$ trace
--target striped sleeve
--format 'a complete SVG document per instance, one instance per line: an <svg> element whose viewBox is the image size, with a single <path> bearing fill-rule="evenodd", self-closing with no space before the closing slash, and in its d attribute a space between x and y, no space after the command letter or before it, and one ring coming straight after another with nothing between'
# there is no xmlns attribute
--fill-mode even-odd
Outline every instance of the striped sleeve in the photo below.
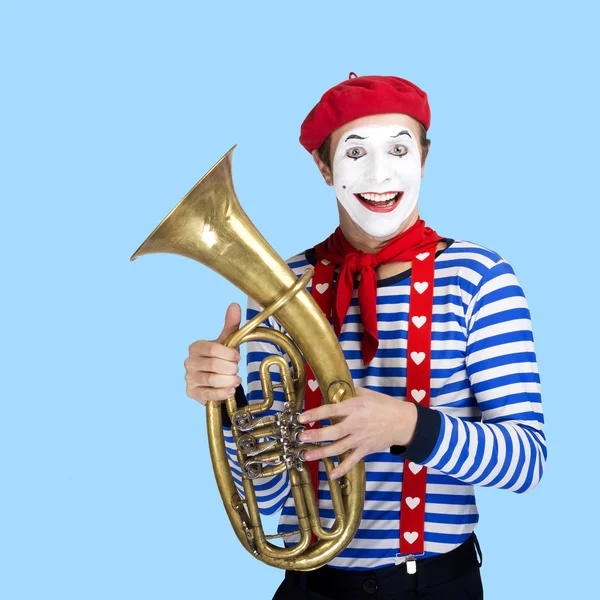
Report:
<svg viewBox="0 0 600 600"><path fill-rule="evenodd" d="M471 389L481 415L472 419L457 418L439 411L441 424L435 445L423 464L469 484L506 489L518 493L524 493L534 488L541 479L547 455L541 399L540 383L528 304L512 267L502 258L484 274L469 305L466 317L467 332L466 367Z"/></svg>
<svg viewBox="0 0 600 600"><path fill-rule="evenodd" d="M263 397L259 371L260 364L265 357L276 354L287 357L280 347L265 341L255 340L246 343L247 357L247 384L246 397L249 404L261 402ZM264 515L272 515L281 509L290 491L289 476L287 470L282 473L269 478L258 478L253 481L260 513ZM224 427L225 442L229 463L236 486L241 497L245 498L242 482L242 475L236 452L235 445L230 427ZM271 409L260 416L267 416L283 410L284 400L283 392L278 388L274 390L274 402ZM259 313L261 308L254 300L248 298L246 314L246 319L249 320ZM280 327L274 319L270 318L263 322L263 325L282 331ZM280 374L278 368L273 368L270 373L274 383L281 383Z"/></svg>

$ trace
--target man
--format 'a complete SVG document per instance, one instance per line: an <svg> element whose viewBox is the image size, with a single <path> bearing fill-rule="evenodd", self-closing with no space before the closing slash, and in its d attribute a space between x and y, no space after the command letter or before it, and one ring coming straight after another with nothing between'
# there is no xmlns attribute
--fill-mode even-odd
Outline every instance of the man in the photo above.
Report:
<svg viewBox="0 0 600 600"><path fill-rule="evenodd" d="M319 510L324 527L330 527L334 519L326 474L321 458L349 452L330 477L340 478L364 457L367 483L364 513L359 529L349 546L322 569L306 573L289 571L274 598L483 598L474 531L478 518L473 486L491 486L522 493L534 488L542 476L546 455L539 380L527 301L511 267L499 254L475 243L440 236L419 218L418 195L429 145L430 112L426 94L412 83L398 77L357 77L351 72L349 79L328 90L302 123L300 142L312 155L328 186L334 187L339 210L340 228L322 243L291 258L288 263L298 277L311 265L316 269L308 288L332 323L350 369L358 395L338 405L320 405L320 394L308 386L302 440L323 446L304 455L319 486ZM195 341L185 362L188 395L201 402L224 399L236 390L239 405L245 402L238 375L239 353L221 344L240 325L240 307L233 303L227 310L224 329L215 341ZM297 522L287 472L260 481L257 497L263 515L281 510L279 532L296 530ZM262 399L258 371L261 359L283 350L265 342L248 343L248 402ZM231 435L226 436L233 474L241 492L241 476ZM249 298L246 318L256 315L261 308ZM274 410L282 410L283 396L277 389ZM281 326L270 317L266 324L281 331ZM342 420L331 426L331 416Z"/></svg>

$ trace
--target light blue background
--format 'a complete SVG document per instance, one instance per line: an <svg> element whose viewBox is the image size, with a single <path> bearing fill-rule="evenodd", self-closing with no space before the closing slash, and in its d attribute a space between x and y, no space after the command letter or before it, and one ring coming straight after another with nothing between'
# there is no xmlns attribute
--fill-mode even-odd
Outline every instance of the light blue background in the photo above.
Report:
<svg viewBox="0 0 600 600"><path fill-rule="evenodd" d="M597 336L595 234L598 217L597 17L590 2L223 2L5 2L0 3L1 109L2 288L0 597L5 598L114 599L270 598L284 574L253 559L239 544L222 508L208 454L203 407L185 396L183 361L191 341L218 336L228 302L244 302L244 295L211 270L183 257L157 255L129 263L130 255L191 186L236 142L233 165L236 190L247 213L278 252L286 258L323 239L338 223L334 197L298 140L301 121L325 91L355 71L358 75L391 74L409 78L428 92L432 111L431 147L420 197L421 216L442 235L473 241L498 251L513 265L531 306L550 452L545 476L537 488L523 497L497 489L477 489L486 599L592 597L598 538L597 482L598 460Z"/></svg>

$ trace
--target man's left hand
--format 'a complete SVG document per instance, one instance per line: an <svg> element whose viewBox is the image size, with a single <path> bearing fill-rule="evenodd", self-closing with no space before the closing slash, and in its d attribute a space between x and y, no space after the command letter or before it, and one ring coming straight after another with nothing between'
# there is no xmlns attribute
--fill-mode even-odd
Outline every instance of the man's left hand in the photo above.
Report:
<svg viewBox="0 0 600 600"><path fill-rule="evenodd" d="M330 479L339 478L345 474L366 455L387 450L393 445L407 446L413 439L417 421L417 410L415 404L364 388L356 388L356 396L336 404L326 404L304 412L299 416L299 421L304 424L325 419L336 418L341 420L336 424L317 429L307 430L300 435L300 441L313 443L329 441L333 442L318 449L305 452L304 457L307 461L319 459L325 457L338 456L349 450L353 451L331 472Z"/></svg>

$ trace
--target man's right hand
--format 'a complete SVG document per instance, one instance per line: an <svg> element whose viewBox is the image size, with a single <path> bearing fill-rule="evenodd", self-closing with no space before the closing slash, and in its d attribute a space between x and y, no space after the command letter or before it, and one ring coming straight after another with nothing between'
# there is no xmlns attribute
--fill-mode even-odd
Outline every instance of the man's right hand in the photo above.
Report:
<svg viewBox="0 0 600 600"><path fill-rule="evenodd" d="M187 385L186 394L190 397L205 405L207 401L223 400L234 394L236 387L243 381L237 374L239 369L238 364L241 358L239 351L239 347L235 349L226 347L223 343L230 335L239 329L241 318L241 309L238 303L232 303L227 309L224 326L222 331L216 340L199 340L191 344L189 348L189 355L184 362L186 371L185 378Z"/></svg>

